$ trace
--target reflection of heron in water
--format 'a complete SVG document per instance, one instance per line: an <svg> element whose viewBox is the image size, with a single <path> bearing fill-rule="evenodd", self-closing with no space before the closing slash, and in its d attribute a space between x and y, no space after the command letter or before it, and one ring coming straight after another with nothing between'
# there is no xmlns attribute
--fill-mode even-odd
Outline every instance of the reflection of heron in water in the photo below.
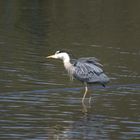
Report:
<svg viewBox="0 0 140 140"><path fill-rule="evenodd" d="M105 86L106 83L109 82L109 79L107 75L103 72L102 68L102 64L101 64L97 61L99 60L94 57L81 58L73 61L71 64L70 59L70 58L69 54L63 51L55 51L57 52L53 55L48 56L47 58L63 59L64 66L68 72L69 75L72 80L73 78L73 77L79 80L85 84L85 91L84 95L82 99L82 103L84 103L84 100L86 96L88 89L87 84L91 84L98 83L102 85L103 86ZM91 99L90 97L89 101L89 103Z"/></svg>

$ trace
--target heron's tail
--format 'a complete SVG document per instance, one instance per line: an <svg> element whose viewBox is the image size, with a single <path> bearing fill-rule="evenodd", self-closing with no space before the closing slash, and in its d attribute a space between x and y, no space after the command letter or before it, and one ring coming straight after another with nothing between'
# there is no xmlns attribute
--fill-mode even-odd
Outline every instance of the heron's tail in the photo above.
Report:
<svg viewBox="0 0 140 140"><path fill-rule="evenodd" d="M105 87L105 83L106 85L110 80L110 78L104 73L100 74L99 78L100 76L100 81L103 87Z"/></svg>

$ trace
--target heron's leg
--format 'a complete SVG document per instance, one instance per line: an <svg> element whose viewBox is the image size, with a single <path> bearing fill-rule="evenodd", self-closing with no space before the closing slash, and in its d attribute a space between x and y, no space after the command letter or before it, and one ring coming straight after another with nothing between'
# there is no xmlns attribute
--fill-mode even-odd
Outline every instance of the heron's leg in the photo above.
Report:
<svg viewBox="0 0 140 140"><path fill-rule="evenodd" d="M87 113L87 107L83 101L82 103L83 107L82 111L85 113Z"/></svg>
<svg viewBox="0 0 140 140"><path fill-rule="evenodd" d="M85 91L84 95L82 99L82 103L84 103L84 100L86 96L88 90L87 83L85 83Z"/></svg>
<svg viewBox="0 0 140 140"><path fill-rule="evenodd" d="M89 105L91 103L91 99L92 99L90 94L89 101Z"/></svg>

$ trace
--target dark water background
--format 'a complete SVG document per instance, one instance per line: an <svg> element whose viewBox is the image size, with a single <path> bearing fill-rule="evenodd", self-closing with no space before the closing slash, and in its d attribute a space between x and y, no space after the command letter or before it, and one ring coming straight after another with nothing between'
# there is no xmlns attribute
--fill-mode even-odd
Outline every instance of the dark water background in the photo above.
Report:
<svg viewBox="0 0 140 140"><path fill-rule="evenodd" d="M100 0L64 0L60 1L54 0L22 0L18 1L0 0L0 140L9 139L46 140L98 140L129 140L140 139L140 61L140 1L120 0L110 0L106 1ZM92 95L91 107L87 106L88 114L82 113L81 99L83 95L83 85L77 81L70 82L61 62L56 60L47 60L45 57L60 49L64 49L72 53L74 57L93 56L99 58L104 65L104 69L111 79L111 81L105 89L97 85L91 87L90 92Z"/></svg>

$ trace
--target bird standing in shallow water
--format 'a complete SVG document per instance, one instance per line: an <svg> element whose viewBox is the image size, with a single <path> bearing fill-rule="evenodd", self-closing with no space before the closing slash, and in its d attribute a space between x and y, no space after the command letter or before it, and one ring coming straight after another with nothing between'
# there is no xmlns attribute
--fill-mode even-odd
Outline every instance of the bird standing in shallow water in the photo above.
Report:
<svg viewBox="0 0 140 140"><path fill-rule="evenodd" d="M102 67L103 67L102 64L101 65L95 57L78 58L80 59L75 60L71 63L69 54L67 52L61 51L55 51L57 52L53 55L48 56L47 58L50 58L59 59L63 60L64 66L66 70L67 70L69 75L71 79L75 78L85 84L85 91L84 95L82 99L82 103L84 103L84 100L86 96L88 89L87 84L92 84L97 83L103 85L101 86L105 86L105 84L109 82L109 79L107 75L103 72Z"/></svg>

